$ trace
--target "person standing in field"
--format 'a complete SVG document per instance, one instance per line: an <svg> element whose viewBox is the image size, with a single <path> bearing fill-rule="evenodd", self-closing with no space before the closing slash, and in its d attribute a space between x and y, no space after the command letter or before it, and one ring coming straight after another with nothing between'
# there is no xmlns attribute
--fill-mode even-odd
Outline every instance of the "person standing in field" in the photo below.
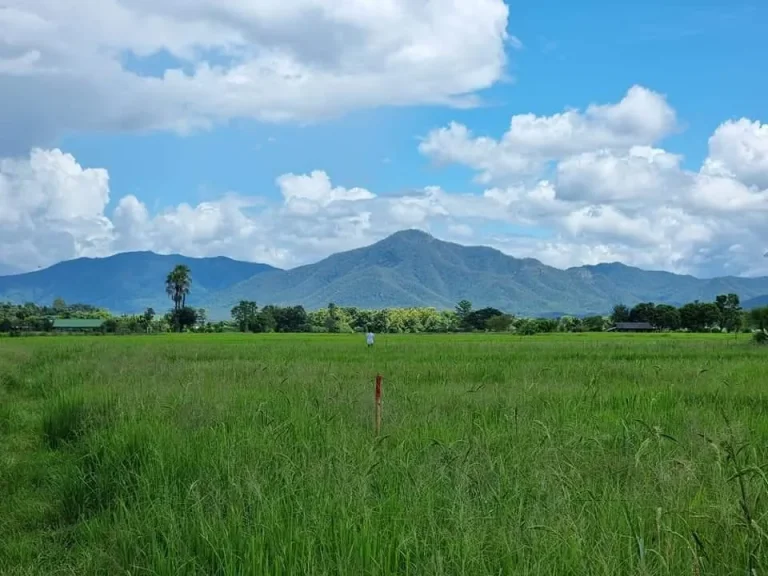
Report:
<svg viewBox="0 0 768 576"><path fill-rule="evenodd" d="M366 336L367 345L370 349L374 344L374 336L373 332L369 331L368 332Z"/></svg>

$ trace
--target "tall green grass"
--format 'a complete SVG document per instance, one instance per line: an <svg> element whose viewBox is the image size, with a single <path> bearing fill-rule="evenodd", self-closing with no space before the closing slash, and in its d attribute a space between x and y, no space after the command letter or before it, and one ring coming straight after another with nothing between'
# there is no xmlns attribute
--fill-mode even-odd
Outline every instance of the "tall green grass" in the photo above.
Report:
<svg viewBox="0 0 768 576"><path fill-rule="evenodd" d="M371 351L358 336L187 336L158 337L18 339L0 349L0 574L341 574L441 574L598 575L765 574L768 539L768 424L765 382L766 351L743 340L720 336L571 335L524 338L509 336L381 336ZM382 437L373 435L373 378L378 371L384 375L384 413Z"/></svg>

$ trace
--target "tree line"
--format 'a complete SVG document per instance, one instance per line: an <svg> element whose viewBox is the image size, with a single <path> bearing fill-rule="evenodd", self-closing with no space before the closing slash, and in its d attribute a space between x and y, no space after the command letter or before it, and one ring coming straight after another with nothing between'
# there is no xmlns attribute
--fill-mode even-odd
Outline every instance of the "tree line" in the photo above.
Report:
<svg viewBox="0 0 768 576"><path fill-rule="evenodd" d="M764 333L768 328L768 307L743 312L737 294L720 295L712 302L693 302L677 307L668 304L640 303L630 308L622 304L615 305L610 315L566 316L556 318L530 318L511 315L493 307L475 309L469 300L461 300L453 310L439 310L431 307L391 308L372 310L329 304L323 309L308 311L301 305L291 306L259 305L254 301L242 300L230 310L231 320L214 322L209 320L206 310L189 306L187 300L192 290L192 273L186 265L178 265L165 278L165 291L173 305L163 316L148 308L142 314L116 316L106 310L85 304L68 304L58 298L50 306L4 304L0 304L0 332L50 332L55 318L103 319L103 332L120 334L154 332L224 332L233 331L263 333L272 332L295 332L348 333L372 331L378 333L513 332L522 335L557 332L600 332L619 322L647 322L657 330L699 332L730 332L759 330Z"/></svg>
<svg viewBox="0 0 768 576"><path fill-rule="evenodd" d="M666 304L640 303L631 308L621 304L614 306L612 314L580 317L566 315L556 318L539 318L517 317L492 307L473 309L471 302L464 300L458 303L454 310L438 310L434 308L395 308L376 310L367 310L354 307L341 307L332 303L326 308L307 313L302 306L282 307L269 305L260 309L255 301L242 301L230 312L236 327L243 332L353 332L372 331L382 333L458 332L486 331L497 332L514 332L525 335L554 332L601 332L618 323L627 322L649 323L653 328L662 331L711 332L736 332L768 329L768 307L745 311L741 308L738 294L719 295L714 302L694 302L678 307Z"/></svg>
<svg viewBox="0 0 768 576"><path fill-rule="evenodd" d="M741 308L739 296L732 293L717 296L714 302L704 302L696 301L677 307L668 304L640 303L631 308L623 305L615 306L610 317L612 322L646 322L660 330L683 330L691 332L700 332L717 331L736 332L746 328L764 329L766 325L766 308L760 308L745 312Z"/></svg>

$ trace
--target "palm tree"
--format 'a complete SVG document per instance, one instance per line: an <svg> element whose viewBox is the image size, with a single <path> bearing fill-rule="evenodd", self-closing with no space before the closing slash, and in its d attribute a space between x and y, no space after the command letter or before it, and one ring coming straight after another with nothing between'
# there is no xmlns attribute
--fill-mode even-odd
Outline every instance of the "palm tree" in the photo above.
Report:
<svg viewBox="0 0 768 576"><path fill-rule="evenodd" d="M174 311L177 312L184 307L186 302L186 297L190 292L192 280L191 277L191 272L188 266L184 265L178 265L166 276L166 292L174 303Z"/></svg>

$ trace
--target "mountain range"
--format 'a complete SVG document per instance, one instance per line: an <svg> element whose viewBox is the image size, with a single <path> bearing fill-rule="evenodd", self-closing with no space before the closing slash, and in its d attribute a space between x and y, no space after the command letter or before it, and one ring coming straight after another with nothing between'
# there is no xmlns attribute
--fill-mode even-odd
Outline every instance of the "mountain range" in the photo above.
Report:
<svg viewBox="0 0 768 576"><path fill-rule="evenodd" d="M367 247L335 254L318 262L285 271L263 264L242 262L223 257L197 258L141 252L125 253L103 258L84 258L63 262L39 271L0 277L0 301L49 303L59 296L68 302L86 303L125 313L139 312L150 306L160 311L170 306L164 290L164 277L175 264L186 264L192 271L193 285L189 304L207 309L211 318L227 318L231 307L241 300L254 300L261 304L301 304L308 309L323 307L330 303L367 308L427 306L450 309L460 300L467 299L476 307L491 306L520 315L606 314L616 302L631 305L647 301L677 305L696 300L710 301L722 293L737 293L747 306L768 303L768 278L727 277L704 279L658 271L648 271L616 263L557 269L530 258L518 259L488 247L462 245L441 241L422 231L408 230L397 233Z"/></svg>
<svg viewBox="0 0 768 576"><path fill-rule="evenodd" d="M89 304L116 312L127 313L141 312L150 306L159 311L170 306L164 285L166 275L176 264L185 264L192 270L194 297L196 301L206 300L219 292L261 273L276 269L268 265L238 261L226 257L194 258L177 255L161 255L150 252L129 252L102 258L82 258L62 262L41 270L17 275L0 276L0 301L10 301L15 303L32 302L39 304L51 304L54 299L61 298L66 302Z"/></svg>

